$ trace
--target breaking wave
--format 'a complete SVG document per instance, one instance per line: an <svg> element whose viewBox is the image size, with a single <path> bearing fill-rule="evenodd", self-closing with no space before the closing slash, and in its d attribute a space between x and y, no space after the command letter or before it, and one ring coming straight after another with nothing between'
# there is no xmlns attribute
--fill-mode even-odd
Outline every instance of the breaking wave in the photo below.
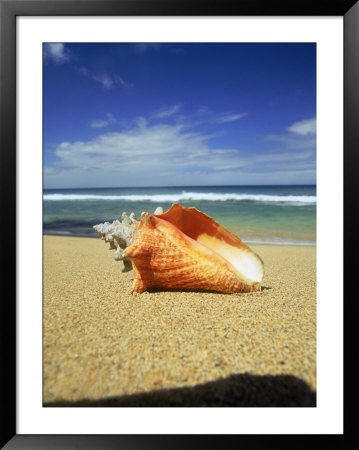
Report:
<svg viewBox="0 0 359 450"><path fill-rule="evenodd" d="M307 204L316 204L316 196L304 195L279 195L224 193L187 192L183 191L182 193L162 194L142 194L120 195L77 194L61 194L57 193L49 194L45 194L42 198L46 201L95 201L99 200L104 201L115 201L117 200L133 202L140 202L145 201L157 203L164 202L177 202L193 200L193 201L236 202L271 203L277 203L296 204L300 205Z"/></svg>

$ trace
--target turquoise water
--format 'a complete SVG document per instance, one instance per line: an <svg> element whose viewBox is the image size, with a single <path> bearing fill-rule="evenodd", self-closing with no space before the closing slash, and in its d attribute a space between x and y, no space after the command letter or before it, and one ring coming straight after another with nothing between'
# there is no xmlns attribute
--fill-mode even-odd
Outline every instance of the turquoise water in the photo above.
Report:
<svg viewBox="0 0 359 450"><path fill-rule="evenodd" d="M97 236L92 227L96 223L120 219L123 211L129 213L134 212L138 219L143 211L153 212L157 206L162 206L165 212L175 201L185 206L193 206L212 217L241 238L244 242L253 243L315 245L316 237L316 186L222 186L190 187L181 187L120 188L66 189L44 190L43 201L44 220L43 227L44 234L51 234L85 236Z"/></svg>

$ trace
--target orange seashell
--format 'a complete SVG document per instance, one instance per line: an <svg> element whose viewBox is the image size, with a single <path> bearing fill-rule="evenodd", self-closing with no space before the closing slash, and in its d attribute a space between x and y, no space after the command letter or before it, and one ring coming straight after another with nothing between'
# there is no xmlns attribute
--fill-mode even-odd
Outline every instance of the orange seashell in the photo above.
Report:
<svg viewBox="0 0 359 450"><path fill-rule="evenodd" d="M188 289L211 290L227 293L259 291L263 273L263 261L237 237L207 215L193 207L187 208L175 203L169 210L162 214L154 215L147 212L143 213L132 244L123 252L123 257L132 261L134 272L134 291L139 292L154 288Z"/></svg>

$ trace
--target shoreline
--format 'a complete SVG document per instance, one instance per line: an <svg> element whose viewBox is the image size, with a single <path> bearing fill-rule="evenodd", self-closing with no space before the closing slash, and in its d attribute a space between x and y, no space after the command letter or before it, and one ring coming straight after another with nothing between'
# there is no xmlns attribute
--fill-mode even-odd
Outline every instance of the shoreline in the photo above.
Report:
<svg viewBox="0 0 359 450"><path fill-rule="evenodd" d="M253 241L241 239L245 244L251 246L251 245L277 246L285 246L308 247L316 247L316 242L312 243L313 242L305 242L301 243L297 242L269 242ZM43 236L69 237L82 238L96 239L100 239L99 235L92 236L94 235L76 234L72 234L69 232L63 231L65 232L57 232L51 233L47 232L43 232Z"/></svg>
<svg viewBox="0 0 359 450"><path fill-rule="evenodd" d="M265 263L265 274L261 292L246 294L224 294L213 292L175 291L166 290L138 293L132 292L133 272L121 273L122 263L115 261L107 243L100 239L43 235L44 262L43 291L43 399L45 406L315 406L316 376L316 252L314 246L250 245Z"/></svg>

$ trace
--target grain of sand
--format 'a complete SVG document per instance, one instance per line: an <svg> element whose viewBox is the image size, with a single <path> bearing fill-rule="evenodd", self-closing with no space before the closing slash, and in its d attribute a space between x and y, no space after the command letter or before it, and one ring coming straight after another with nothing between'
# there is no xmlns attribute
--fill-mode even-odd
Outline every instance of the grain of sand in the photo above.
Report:
<svg viewBox="0 0 359 450"><path fill-rule="evenodd" d="M122 263L115 261L108 245L99 239L72 237L44 236L43 359L43 400L45 405L66 406L268 406L314 406L316 385L316 252L315 247L252 245L252 249L260 255L266 265L262 292L246 294L223 294L211 292L162 291L137 294L132 292L133 272L121 273Z"/></svg>

